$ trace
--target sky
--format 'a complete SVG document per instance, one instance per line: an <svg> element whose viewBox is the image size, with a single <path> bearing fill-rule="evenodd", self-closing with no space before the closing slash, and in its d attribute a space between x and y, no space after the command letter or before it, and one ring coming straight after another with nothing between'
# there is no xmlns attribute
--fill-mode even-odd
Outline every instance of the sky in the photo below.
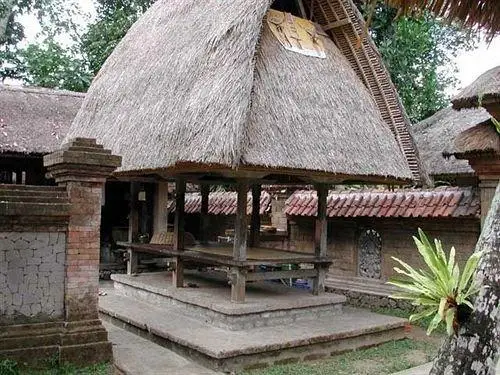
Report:
<svg viewBox="0 0 500 375"><path fill-rule="evenodd" d="M478 45L477 49L460 53L454 61L457 63L458 71L457 77L459 82L457 86L449 89L449 94L454 95L461 89L472 83L476 78L484 72L496 66L500 65L500 37L497 37L489 44L482 42ZM21 21L25 27L28 42L36 40L36 36L40 29L38 22L34 16L24 16ZM77 0L84 13L88 14L91 18L95 16L95 9L92 0ZM85 22L82 18L81 23Z"/></svg>

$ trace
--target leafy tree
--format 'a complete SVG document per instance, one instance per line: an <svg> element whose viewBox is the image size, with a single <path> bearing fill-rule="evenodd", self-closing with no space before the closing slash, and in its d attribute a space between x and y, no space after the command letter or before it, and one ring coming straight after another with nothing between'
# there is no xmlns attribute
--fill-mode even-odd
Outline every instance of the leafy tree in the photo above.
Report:
<svg viewBox="0 0 500 375"><path fill-rule="evenodd" d="M81 91L86 90L90 82L90 76L83 60L73 48L62 47L54 40L57 36L63 33L70 36L75 43L79 40L78 28L72 20L80 14L75 0L3 0L0 4L0 78L3 82L6 78L21 79L28 83L48 87L73 89ZM17 17L25 13L31 13L36 15L42 27L42 34L46 36L45 42L27 46L24 50L18 45L24 38L24 27L18 22Z"/></svg>
<svg viewBox="0 0 500 375"><path fill-rule="evenodd" d="M7 78L20 78L20 74L21 72L19 68L20 62L18 55L18 44L24 37L24 30L21 24L15 20L14 1L10 0L0 3L0 79L2 82Z"/></svg>
<svg viewBox="0 0 500 375"><path fill-rule="evenodd" d="M82 51L87 57L89 62L90 68L94 74L97 74L104 62L140 15L146 11L152 4L155 0L98 0L97 9L98 17L97 21L89 26L87 33L83 36L81 45Z"/></svg>
<svg viewBox="0 0 500 375"><path fill-rule="evenodd" d="M92 80L92 76L83 58L79 58L75 52L70 49L66 49L51 38L49 38L42 43L29 45L26 49L21 52L21 56L25 69L26 73L23 78L26 83L32 85L50 88L57 88L83 92L87 90Z"/></svg>
<svg viewBox="0 0 500 375"><path fill-rule="evenodd" d="M385 5L378 4L372 14L370 25L370 32L379 50L411 120L416 123L448 105L449 99L445 90L457 83L456 75L457 69L453 61L459 51L472 49L475 45L477 40L476 34L469 32L463 31L452 25L445 24L435 19L428 14L424 14L417 18L405 17L396 18L397 14L396 10Z"/></svg>

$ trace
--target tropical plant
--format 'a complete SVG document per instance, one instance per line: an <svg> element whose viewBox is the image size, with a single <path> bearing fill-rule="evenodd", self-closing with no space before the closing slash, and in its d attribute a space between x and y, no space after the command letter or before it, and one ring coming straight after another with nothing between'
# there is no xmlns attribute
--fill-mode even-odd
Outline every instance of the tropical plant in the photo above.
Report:
<svg viewBox="0 0 500 375"><path fill-rule="evenodd" d="M446 325L446 330L449 335L456 333L465 316L472 311L473 307L471 300L479 291L479 287L473 277L482 254L482 252L476 252L470 256L461 275L459 267L455 259L455 250L452 246L447 259L440 240L435 239L433 246L423 231L418 229L419 238L413 237L419 252L428 268L427 271L415 269L400 259L391 257L404 268L394 267L395 272L402 276L393 278L387 283L405 290L392 296L392 298L410 300L413 305L422 307L422 311L410 316L410 321L415 321L434 315L427 329L428 336L443 321Z"/></svg>

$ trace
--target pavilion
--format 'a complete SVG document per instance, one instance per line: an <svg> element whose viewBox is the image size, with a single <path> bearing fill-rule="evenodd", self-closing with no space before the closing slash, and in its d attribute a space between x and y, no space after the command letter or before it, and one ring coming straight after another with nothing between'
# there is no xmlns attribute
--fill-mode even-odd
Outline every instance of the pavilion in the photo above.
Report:
<svg viewBox="0 0 500 375"><path fill-rule="evenodd" d="M332 259L327 253L326 202L329 184L357 182L404 185L412 181L425 182L407 119L388 74L370 38L363 34L364 24L361 16L350 1L329 0L317 1L254 1L240 0L222 3L218 0L174 2L159 0L138 20L109 58L94 81L67 136L96 138L114 153L123 157L123 163L115 175L134 181L156 181L155 233L166 230L165 201L167 181L176 181L176 210L173 245L136 243L136 214L131 213L129 236L130 272L134 272L134 253L138 251L165 254L175 259L174 286L183 287L183 266L185 259L227 268L233 302L244 302L246 281L290 277L314 277L314 295L323 292L325 273ZM250 220L250 235L247 234L247 192L251 189L254 203L259 204L262 184L314 184L317 190L319 215L316 221L315 251L313 255L259 247L259 210L254 207ZM209 244L204 241L194 246L184 246L184 224L185 182L201 184L202 214L206 218L210 185L234 185L238 195L234 242L232 247ZM276 265L308 262L315 269L275 272L251 273L255 265Z"/></svg>

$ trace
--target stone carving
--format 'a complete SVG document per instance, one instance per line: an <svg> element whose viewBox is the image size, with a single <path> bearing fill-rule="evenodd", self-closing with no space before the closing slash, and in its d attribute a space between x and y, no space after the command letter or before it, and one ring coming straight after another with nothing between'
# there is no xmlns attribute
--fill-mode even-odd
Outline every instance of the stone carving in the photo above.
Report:
<svg viewBox="0 0 500 375"><path fill-rule="evenodd" d="M372 229L364 231L360 236L359 240L358 263L358 270L359 276L370 278L381 279L381 251L382 241L379 233Z"/></svg>

